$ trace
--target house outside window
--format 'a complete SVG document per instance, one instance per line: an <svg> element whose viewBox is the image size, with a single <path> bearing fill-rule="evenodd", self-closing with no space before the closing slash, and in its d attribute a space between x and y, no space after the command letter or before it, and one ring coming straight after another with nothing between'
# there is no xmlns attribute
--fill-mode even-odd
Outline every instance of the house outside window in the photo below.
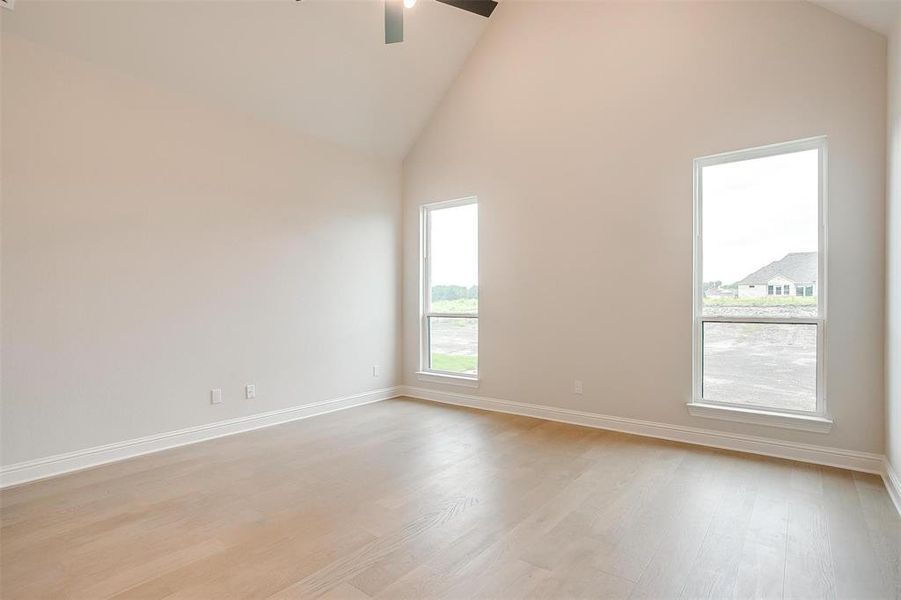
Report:
<svg viewBox="0 0 901 600"><path fill-rule="evenodd" d="M831 425L825 402L823 343L825 336L825 219L826 139L817 138L701 158L695 161L695 281L693 389L689 410L696 415L771 424L825 432ZM712 295L707 282L719 282L719 293Z"/></svg>
<svg viewBox="0 0 901 600"><path fill-rule="evenodd" d="M767 295L790 295L792 286L796 288L796 295L800 296L813 295L813 287L817 281L818 257L818 252L797 252L789 253L777 260L771 262L749 274L735 284L738 297L754 297L759 295L756 291L756 286L767 283ZM811 294L805 293L809 286Z"/></svg>

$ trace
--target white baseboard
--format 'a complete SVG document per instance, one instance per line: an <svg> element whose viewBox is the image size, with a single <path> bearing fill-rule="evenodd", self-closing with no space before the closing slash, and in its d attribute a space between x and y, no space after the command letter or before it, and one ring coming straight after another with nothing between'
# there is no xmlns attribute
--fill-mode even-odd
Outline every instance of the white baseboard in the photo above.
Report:
<svg viewBox="0 0 901 600"><path fill-rule="evenodd" d="M498 412L508 413L662 439L806 462L882 475L890 497L901 515L901 479L888 461L880 455L737 434L585 412L409 386L397 386L354 395L168 432L14 464L0 468L0 489L181 446L324 414L402 396Z"/></svg>
<svg viewBox="0 0 901 600"><path fill-rule="evenodd" d="M388 399L399 396L402 388L398 386L349 396L187 428L148 436L14 464L0 468L0 488L16 485L172 448L324 414Z"/></svg>
<svg viewBox="0 0 901 600"><path fill-rule="evenodd" d="M889 495L893 502L898 513L901 517L901 478L898 473L893 467L886 457L885 459L882 476Z"/></svg>
<svg viewBox="0 0 901 600"><path fill-rule="evenodd" d="M885 472L882 455L797 443L754 436L591 413L541 405L537 405L451 392L439 391L411 386L403 386L404 395L415 398L499 412L514 414L668 440L836 467L881 475Z"/></svg>

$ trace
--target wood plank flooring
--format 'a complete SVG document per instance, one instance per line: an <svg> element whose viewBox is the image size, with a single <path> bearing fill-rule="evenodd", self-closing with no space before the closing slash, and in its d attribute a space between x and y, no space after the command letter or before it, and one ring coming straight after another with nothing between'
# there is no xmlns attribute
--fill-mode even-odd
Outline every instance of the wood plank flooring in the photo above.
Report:
<svg viewBox="0 0 901 600"><path fill-rule="evenodd" d="M527 418L397 399L168 451L0 492L0 593L5 600L51 598L284 599L529 598L901 598L901 521L877 476L701 448Z"/></svg>

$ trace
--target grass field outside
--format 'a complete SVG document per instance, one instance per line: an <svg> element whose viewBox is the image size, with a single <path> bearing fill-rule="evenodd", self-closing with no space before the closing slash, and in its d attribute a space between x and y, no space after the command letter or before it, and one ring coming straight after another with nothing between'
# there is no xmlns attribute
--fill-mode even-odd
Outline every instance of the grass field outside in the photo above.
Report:
<svg viewBox="0 0 901 600"><path fill-rule="evenodd" d="M792 296L787 296L738 297L704 297L704 304L708 306L761 306L765 307L774 306L817 306L817 298L814 296Z"/></svg>
<svg viewBox="0 0 901 600"><path fill-rule="evenodd" d="M785 317L816 317L818 308L816 296L764 296L760 297L704 297L703 316Z"/></svg>
<svg viewBox="0 0 901 600"><path fill-rule="evenodd" d="M430 368L440 371L463 374L476 374L478 369L478 319L471 317L434 317L429 319L430 361ZM461 314L460 307L471 310L475 308L472 300L467 304L460 300L442 301L453 304L458 308L457 314ZM449 308L445 305L437 310L445 311Z"/></svg>
<svg viewBox="0 0 901 600"><path fill-rule="evenodd" d="M474 355L455 355L439 353L432 353L431 358L431 368L435 370L457 373L475 373L477 369L477 365L478 357Z"/></svg>
<svg viewBox="0 0 901 600"><path fill-rule="evenodd" d="M454 313L458 314L463 313L478 313L478 299L455 299L453 300L438 300L432 302L431 311L437 313Z"/></svg>

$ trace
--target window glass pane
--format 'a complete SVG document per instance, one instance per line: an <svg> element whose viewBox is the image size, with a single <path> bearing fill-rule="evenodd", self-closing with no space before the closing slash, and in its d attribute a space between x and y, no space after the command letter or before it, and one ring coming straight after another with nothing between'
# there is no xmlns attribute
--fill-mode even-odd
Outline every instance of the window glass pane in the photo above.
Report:
<svg viewBox="0 0 901 600"><path fill-rule="evenodd" d="M753 405L760 407L806 411L816 411L817 324L703 323L703 400Z"/></svg>
<svg viewBox="0 0 901 600"><path fill-rule="evenodd" d="M475 203L461 206L442 209L432 210L429 217L430 229L430 263L431 267L430 280L431 301L430 312L449 313L478 313L478 210Z"/></svg>
<svg viewBox="0 0 901 600"><path fill-rule="evenodd" d="M432 370L464 374L476 374L478 363L478 318L453 318L429 317L430 366Z"/></svg>
<svg viewBox="0 0 901 600"><path fill-rule="evenodd" d="M819 169L818 149L702 167L701 177L702 227L703 315L764 316L817 316ZM792 286L810 287L811 295L790 294Z"/></svg>

